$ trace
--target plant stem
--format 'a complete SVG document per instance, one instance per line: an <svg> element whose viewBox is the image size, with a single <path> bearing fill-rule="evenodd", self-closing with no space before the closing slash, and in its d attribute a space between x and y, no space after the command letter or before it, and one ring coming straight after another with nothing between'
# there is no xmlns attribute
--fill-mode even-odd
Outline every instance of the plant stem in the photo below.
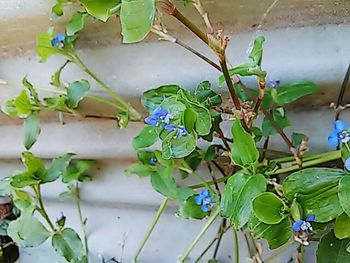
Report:
<svg viewBox="0 0 350 263"><path fill-rule="evenodd" d="M140 247L137 252L134 258L134 262L137 262L140 254L149 238L159 220L161 215L163 212L165 208L169 198L165 197L162 202L157 212L153 222L149 228L144 239L143 240Z"/></svg>
<svg viewBox="0 0 350 263"><path fill-rule="evenodd" d="M42 198L41 192L40 185L33 185L32 188L34 192L39 203L38 211L42 216L48 224L53 232L57 231L56 230L53 223L51 221L45 209Z"/></svg>
<svg viewBox="0 0 350 263"><path fill-rule="evenodd" d="M234 247L235 255L235 262L238 263L239 263L239 245L238 234L236 229L232 228L233 229L235 244L235 249Z"/></svg>
<svg viewBox="0 0 350 263"><path fill-rule="evenodd" d="M82 214L81 204L80 193L80 188L78 182L76 184L76 201L79 217L84 236L84 244L86 257L88 257L89 253L88 242L87 234L86 223L87 218L84 218Z"/></svg>
<svg viewBox="0 0 350 263"><path fill-rule="evenodd" d="M336 110L337 109L341 106L342 102L346 89L350 76L350 63L349 65L343 81L341 87L337 102L336 106ZM339 111L336 111L335 119L338 120L341 111L337 110Z"/></svg>
<svg viewBox="0 0 350 263"><path fill-rule="evenodd" d="M218 251L219 251L219 249L224 232L225 234L226 223L226 219L224 219L226 218L222 219L222 222L219 229L220 230L217 235L218 235L218 238L217 243L215 247L214 253L213 254L213 258L216 259Z"/></svg>
<svg viewBox="0 0 350 263"><path fill-rule="evenodd" d="M179 257L179 262L184 262L187 257L195 246L206 232L209 228L215 221L215 220L219 215L220 210L218 208L210 217L206 224L205 225L200 232L191 243L180 258Z"/></svg>
<svg viewBox="0 0 350 263"><path fill-rule="evenodd" d="M128 103L121 97L117 94L106 84L91 71L87 67L82 61L78 55L74 53L74 58L73 62L78 66L86 73L91 77L99 84L109 93L111 97L115 99L115 101L121 105L122 106L118 109L125 111L130 112L130 117L133 119L137 120L141 119L141 115Z"/></svg>
<svg viewBox="0 0 350 263"><path fill-rule="evenodd" d="M327 152L319 153L307 154L303 155L303 161L307 161L315 159L326 156L327 155L334 154L339 151L338 150L336 151ZM283 157L270 160L270 162L282 163L292 161L295 159L294 156L285 156L287 157Z"/></svg>
<svg viewBox="0 0 350 263"><path fill-rule="evenodd" d="M266 172L267 175L273 175L285 173L293 171L298 170L301 168L309 167L312 166L330 161L339 159L341 158L341 154L340 151L332 151L334 152L330 152L329 154L319 158L308 161L302 163L301 167L298 165L293 165L289 167L278 169L276 171L272 172Z"/></svg>

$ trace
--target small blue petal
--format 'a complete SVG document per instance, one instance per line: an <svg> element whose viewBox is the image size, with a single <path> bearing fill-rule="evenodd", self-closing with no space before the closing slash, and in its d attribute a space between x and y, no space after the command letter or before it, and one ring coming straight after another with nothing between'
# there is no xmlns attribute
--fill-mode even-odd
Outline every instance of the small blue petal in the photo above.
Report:
<svg viewBox="0 0 350 263"><path fill-rule="evenodd" d="M157 158L153 157L149 160L149 162L151 165L155 165L157 162Z"/></svg>
<svg viewBox="0 0 350 263"><path fill-rule="evenodd" d="M344 164L345 168L349 171L350 171L350 157L348 158L347 158Z"/></svg>
<svg viewBox="0 0 350 263"><path fill-rule="evenodd" d="M335 121L334 126L334 130L338 132L339 133L347 129L348 128L346 123L340 120L336 120L338 121Z"/></svg>
<svg viewBox="0 0 350 263"><path fill-rule="evenodd" d="M195 203L198 205L202 205L203 198L199 195L198 195L196 196L195 197Z"/></svg>
<svg viewBox="0 0 350 263"><path fill-rule="evenodd" d="M334 132L330 133L328 137L328 141L329 145L335 148L338 147L339 143L338 134L337 132Z"/></svg>
<svg viewBox="0 0 350 263"><path fill-rule="evenodd" d="M164 128L169 132L171 132L175 130L176 126L173 124L167 124Z"/></svg>
<svg viewBox="0 0 350 263"><path fill-rule="evenodd" d="M301 227L304 222L303 220L300 220L296 221L293 225L293 230L294 232L298 232L301 231Z"/></svg>
<svg viewBox="0 0 350 263"><path fill-rule="evenodd" d="M312 214L310 215L308 215L305 221L310 222L314 222L316 218L316 216Z"/></svg>
<svg viewBox="0 0 350 263"><path fill-rule="evenodd" d="M54 46L58 44L59 43L63 42L65 39L65 35L59 34L57 34L51 41L51 45Z"/></svg>
<svg viewBox="0 0 350 263"><path fill-rule="evenodd" d="M167 110L160 107L156 108L153 112L152 115L158 118L163 117L161 116L165 116L169 113L168 112Z"/></svg>
<svg viewBox="0 0 350 263"><path fill-rule="evenodd" d="M204 197L202 198L209 197L210 197L210 194L208 189L205 189L201 191L200 196Z"/></svg>
<svg viewBox="0 0 350 263"><path fill-rule="evenodd" d="M209 207L206 205L202 205L201 208L202 212L208 212L209 211Z"/></svg>
<svg viewBox="0 0 350 263"><path fill-rule="evenodd" d="M151 126L157 126L158 122L158 119L156 119L152 116L147 116L149 117L146 117L144 121L145 121L145 123Z"/></svg>

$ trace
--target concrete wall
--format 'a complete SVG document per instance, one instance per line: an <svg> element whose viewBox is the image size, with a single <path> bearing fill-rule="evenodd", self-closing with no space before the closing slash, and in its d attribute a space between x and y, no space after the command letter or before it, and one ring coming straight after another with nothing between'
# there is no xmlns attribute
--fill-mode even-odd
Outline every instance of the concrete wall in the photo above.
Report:
<svg viewBox="0 0 350 263"><path fill-rule="evenodd" d="M90 249L97 263L99 253L107 259L114 256L118 259L123 258L124 262L130 262L162 199L151 187L148 179L141 180L135 177L125 177L123 171L126 166L134 161L134 154L130 143L132 138L142 127L142 123L132 123L127 129L118 130L112 121L89 118L65 118L66 124L61 126L56 115L44 113L42 117L42 133L32 150L37 155L49 159L66 152L76 152L80 158L96 159L97 163L93 174L94 180L83 187L82 198L84 211L88 218ZM279 80L283 83L300 80L313 80L320 86L320 93L288 108L295 131L302 131L310 135L310 144L313 151L328 149L326 138L334 118L328 104L335 100L350 59L350 34L349 1L311 0L286 0L278 2L266 17L262 32L267 38L263 66L269 72L268 79ZM152 36L142 43L135 45L120 45L119 28L117 19L111 19L108 23L90 22L79 40L79 53L88 66L120 94L138 105L137 99L146 89L169 83L177 83L186 88L193 89L201 80L210 80L215 84L219 73L181 48L169 43L159 42ZM40 63L34 49L35 35L44 31L53 23L50 19L51 1L1 0L0 5L0 78L7 81L8 85L0 85L0 103L15 96L21 88L21 79L25 76L38 87L47 87L52 73L64 62L63 58L54 57L44 64ZM237 64L245 61L247 47L257 34L255 25L261 23L261 18L273 1L241 0L203 1L218 29L225 25L225 32L232 34L228 53L231 64ZM187 221L175 217L176 205L170 204L141 256L141 262L174 262L199 231L205 222ZM10 119L0 112L0 176L6 176L22 168L18 158L24 149L22 145L22 128L21 121ZM57 218L62 210L68 217L67 224L78 228L77 213L69 202L60 202L56 195L63 190L62 185L54 184L43 189L50 216ZM23 249L21 262L62 262L46 244L38 249ZM214 58L209 50L172 19L167 19L170 31L187 43ZM227 233L219 253L221 262L229 262L232 255L232 233ZM112 114L111 109L87 100L83 105L82 112L97 114ZM61 77L66 82L87 77L77 68L70 65ZM190 255L198 255L213 236L217 227L213 227ZM94 94L104 95L103 91L91 80ZM272 142L275 149L287 150L275 138ZM291 256L289 251L283 258L279 258L274 262L285 262ZM186 9L196 22L201 23L197 14ZM65 19L60 19L54 23L62 26ZM243 244L242 263L247 253ZM307 255L311 262L312 248ZM344 98L349 102L349 92Z"/></svg>

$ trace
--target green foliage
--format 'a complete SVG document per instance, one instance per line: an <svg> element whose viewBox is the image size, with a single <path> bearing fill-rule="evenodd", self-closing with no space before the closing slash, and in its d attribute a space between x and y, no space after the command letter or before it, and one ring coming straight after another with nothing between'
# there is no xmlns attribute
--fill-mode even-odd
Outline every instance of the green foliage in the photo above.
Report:
<svg viewBox="0 0 350 263"><path fill-rule="evenodd" d="M276 91L272 93L273 98L276 104L280 106L293 102L302 97L316 92L318 91L318 88L315 83L307 81L303 81L305 82L300 82L288 84L282 86L277 89L273 90Z"/></svg>
<svg viewBox="0 0 350 263"><path fill-rule="evenodd" d="M333 230L327 234L322 237L318 245L316 256L317 256L317 263L341 263L348 262L350 255L349 251L348 250L350 239L346 239L340 240L335 237Z"/></svg>
<svg viewBox="0 0 350 263"><path fill-rule="evenodd" d="M334 232L335 236L339 239L349 238L350 236L350 217L345 213L343 213L336 218L334 226Z"/></svg>
<svg viewBox="0 0 350 263"><path fill-rule="evenodd" d="M155 0L122 0L121 2L120 19L122 28L123 36L123 43L132 43L142 41L147 35L150 31L153 25L153 21L155 13Z"/></svg>
<svg viewBox="0 0 350 263"><path fill-rule="evenodd" d="M279 223L287 216L285 212L287 207L285 203L276 195L273 193L269 192L265 192L257 196L253 201L253 208L255 216L261 221L266 224L277 224Z"/></svg>
<svg viewBox="0 0 350 263"><path fill-rule="evenodd" d="M79 236L74 229L68 228L66 228L61 231L62 232L56 233L52 236L52 245L58 253L62 255L68 262L75 263L80 263L87 262L87 259L85 254L83 245Z"/></svg>
<svg viewBox="0 0 350 263"><path fill-rule="evenodd" d="M77 11L72 17L70 21L66 26L66 34L69 36L71 36L75 34L84 28L85 19L87 16L87 14L82 12Z"/></svg>
<svg viewBox="0 0 350 263"><path fill-rule="evenodd" d="M67 101L66 103L69 108L73 109L77 108L77 107L79 103L87 94L90 89L90 86L87 80L82 80L80 81L76 81L70 84L67 89Z"/></svg>
<svg viewBox="0 0 350 263"><path fill-rule="evenodd" d="M149 126L145 126L141 131L133 140L133 146L136 150L139 149L148 147L153 145L156 141L158 137L158 135L156 131L156 127Z"/></svg>
<svg viewBox="0 0 350 263"><path fill-rule="evenodd" d="M257 162L259 157L259 153L256 147L254 140L250 134L246 132L242 126L241 121L237 119L233 121L231 132L233 137L232 154L232 158L235 164L248 168L254 168Z"/></svg>
<svg viewBox="0 0 350 263"><path fill-rule="evenodd" d="M211 85L209 81L204 81L199 84L195 90L194 95L197 101L202 104L206 107L209 108L213 106L218 106L222 104L222 100L221 96L211 89Z"/></svg>
<svg viewBox="0 0 350 263"><path fill-rule="evenodd" d="M291 238L292 234L292 230L291 226L292 226L290 219L287 217L277 224L266 224L262 222L256 217L252 216L249 221L248 225L250 230L255 238L263 238L267 240L269 245L269 249L275 249L281 246L287 242Z"/></svg>
<svg viewBox="0 0 350 263"><path fill-rule="evenodd" d="M256 175L248 175L238 172L229 178L225 187L220 206L221 216L229 219L231 224L237 229L243 227L248 221L253 211L252 206L252 200L257 196L262 193L266 190L266 181L264 177L260 174Z"/></svg>
<svg viewBox="0 0 350 263"><path fill-rule="evenodd" d="M274 109L271 113L273 120L278 124L281 129L283 129L291 125L288 118L287 115L283 114L280 113L282 112L275 110ZM262 125L262 132L263 136L267 137L268 136L273 135L277 133L277 131L273 125L267 117L264 117Z"/></svg>
<svg viewBox="0 0 350 263"><path fill-rule="evenodd" d="M41 131L40 121L39 114L36 112L32 114L24 120L24 145L27 150L29 150L37 140L38 137Z"/></svg>
<svg viewBox="0 0 350 263"><path fill-rule="evenodd" d="M105 22L119 9L121 4L121 0L80 0L80 1L90 15L95 17Z"/></svg>
<svg viewBox="0 0 350 263"><path fill-rule="evenodd" d="M326 168L307 168L289 175L283 182L283 188L284 194L288 200L292 201L295 197L301 206L306 216L312 214L316 216L316 222L327 222L335 218L343 212L338 196L338 188L339 180L346 174L341 170Z"/></svg>
<svg viewBox="0 0 350 263"><path fill-rule="evenodd" d="M339 201L345 213L349 216L350 216L350 175L347 174L341 178L339 182L338 193Z"/></svg>
<svg viewBox="0 0 350 263"><path fill-rule="evenodd" d="M10 222L7 230L8 234L15 242L21 246L26 247L36 247L40 245L46 241L50 237L50 233L44 226L37 218L33 217L32 211L24 211L19 218L15 220Z"/></svg>
<svg viewBox="0 0 350 263"><path fill-rule="evenodd" d="M201 206L197 205L195 202L195 198L194 196L190 196L189 198L184 201L180 204L179 213L180 216L186 219L202 219L208 216L209 212L204 212L201 210Z"/></svg>

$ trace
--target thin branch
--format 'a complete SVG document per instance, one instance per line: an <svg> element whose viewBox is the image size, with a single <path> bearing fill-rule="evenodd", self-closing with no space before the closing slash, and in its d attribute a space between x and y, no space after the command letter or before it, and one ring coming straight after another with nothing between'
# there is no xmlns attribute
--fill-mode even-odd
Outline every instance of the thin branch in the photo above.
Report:
<svg viewBox="0 0 350 263"><path fill-rule="evenodd" d="M221 199L221 194L220 189L217 182L215 181L217 180L215 176L212 172L212 169L210 165L210 162L207 162L207 166L210 174L213 180L215 188L220 199Z"/></svg>
<svg viewBox="0 0 350 263"><path fill-rule="evenodd" d="M350 63L347 70L347 71L341 86L340 92L338 98L337 103L335 108L337 109L341 106L346 89L350 76ZM336 111L336 114L335 119L338 120L341 111Z"/></svg>

